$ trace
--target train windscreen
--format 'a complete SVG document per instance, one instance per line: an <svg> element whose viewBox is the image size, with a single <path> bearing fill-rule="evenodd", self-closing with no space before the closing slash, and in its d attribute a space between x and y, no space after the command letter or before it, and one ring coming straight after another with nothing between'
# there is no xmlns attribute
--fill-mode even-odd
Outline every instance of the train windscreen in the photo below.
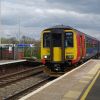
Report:
<svg viewBox="0 0 100 100"><path fill-rule="evenodd" d="M44 33L43 36L43 47L50 47L50 34L48 33Z"/></svg>
<svg viewBox="0 0 100 100"><path fill-rule="evenodd" d="M44 33L43 36L43 47L50 47L50 43L52 40L52 46L55 47L61 47L61 42L62 44L61 38L61 34L53 33L52 32L52 36L50 36L50 33ZM51 37L51 39L49 38Z"/></svg>
<svg viewBox="0 0 100 100"><path fill-rule="evenodd" d="M66 32L65 35L65 47L73 47L73 33L71 32Z"/></svg>
<svg viewBox="0 0 100 100"><path fill-rule="evenodd" d="M53 47L61 47L62 42L61 39L62 41L61 37L62 38L61 34L54 33L53 35L52 33L52 37Z"/></svg>
<svg viewBox="0 0 100 100"><path fill-rule="evenodd" d="M55 47L61 47L62 45L62 34L53 33L50 40L50 33L44 33L43 36L43 47L50 47L50 43L52 40L52 46ZM73 47L73 33L71 32L66 32L65 35L65 47Z"/></svg>

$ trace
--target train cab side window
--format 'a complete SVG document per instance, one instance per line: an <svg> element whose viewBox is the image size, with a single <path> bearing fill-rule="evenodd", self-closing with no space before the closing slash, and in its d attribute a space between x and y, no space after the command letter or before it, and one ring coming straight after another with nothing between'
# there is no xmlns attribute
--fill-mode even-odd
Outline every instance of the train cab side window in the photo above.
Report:
<svg viewBox="0 0 100 100"><path fill-rule="evenodd" d="M43 47L50 47L50 34L48 33L44 33L43 36Z"/></svg>
<svg viewBox="0 0 100 100"><path fill-rule="evenodd" d="M71 32L66 32L65 35L65 47L73 47L73 33Z"/></svg>

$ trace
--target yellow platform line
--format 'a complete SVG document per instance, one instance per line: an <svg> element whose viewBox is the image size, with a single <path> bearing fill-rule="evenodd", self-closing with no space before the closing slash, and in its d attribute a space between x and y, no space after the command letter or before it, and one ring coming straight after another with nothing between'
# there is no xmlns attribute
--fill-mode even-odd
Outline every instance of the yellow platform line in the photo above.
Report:
<svg viewBox="0 0 100 100"><path fill-rule="evenodd" d="M85 100L89 92L93 86L97 79L100 73L100 70L99 70L95 77L90 84L82 96L80 100Z"/></svg>

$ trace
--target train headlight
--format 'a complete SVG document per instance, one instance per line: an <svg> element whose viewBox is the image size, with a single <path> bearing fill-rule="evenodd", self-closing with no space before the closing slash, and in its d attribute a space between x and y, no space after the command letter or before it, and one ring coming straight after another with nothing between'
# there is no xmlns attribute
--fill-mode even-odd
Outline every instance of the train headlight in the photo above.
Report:
<svg viewBox="0 0 100 100"><path fill-rule="evenodd" d="M45 55L44 58L47 59L47 55Z"/></svg>
<svg viewBox="0 0 100 100"><path fill-rule="evenodd" d="M43 58L46 59L50 59L50 55L44 55Z"/></svg>
<svg viewBox="0 0 100 100"><path fill-rule="evenodd" d="M66 59L73 59L74 57L74 55L68 55L67 54Z"/></svg>

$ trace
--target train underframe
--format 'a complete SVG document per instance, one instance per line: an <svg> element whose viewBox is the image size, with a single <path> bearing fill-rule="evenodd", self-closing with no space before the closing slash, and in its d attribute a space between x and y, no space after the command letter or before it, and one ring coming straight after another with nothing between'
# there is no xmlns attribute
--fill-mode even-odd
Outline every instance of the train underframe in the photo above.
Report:
<svg viewBox="0 0 100 100"><path fill-rule="evenodd" d="M45 72L47 69L52 72L58 73L62 73L66 72L67 68L69 67L76 66L83 63L84 62L92 58L99 58L100 56L100 54L96 54L96 55L88 58L80 59L81 60L77 62L72 64L72 60L67 60L63 62L55 62L51 61L53 62L47 61L45 62L46 70L45 68Z"/></svg>
<svg viewBox="0 0 100 100"><path fill-rule="evenodd" d="M51 62L47 61L45 64L46 67L53 72L59 72L57 73L61 72L65 72L66 69L72 65L71 60L67 60L69 61L61 62Z"/></svg>

